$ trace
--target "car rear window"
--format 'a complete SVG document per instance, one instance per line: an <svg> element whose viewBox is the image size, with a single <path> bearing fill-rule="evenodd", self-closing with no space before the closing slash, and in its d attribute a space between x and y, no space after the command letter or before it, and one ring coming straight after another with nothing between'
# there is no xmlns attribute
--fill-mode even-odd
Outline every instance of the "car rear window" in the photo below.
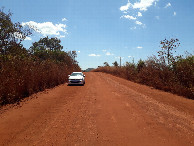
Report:
<svg viewBox="0 0 194 146"><path fill-rule="evenodd" d="M71 76L82 76L82 73L72 73Z"/></svg>

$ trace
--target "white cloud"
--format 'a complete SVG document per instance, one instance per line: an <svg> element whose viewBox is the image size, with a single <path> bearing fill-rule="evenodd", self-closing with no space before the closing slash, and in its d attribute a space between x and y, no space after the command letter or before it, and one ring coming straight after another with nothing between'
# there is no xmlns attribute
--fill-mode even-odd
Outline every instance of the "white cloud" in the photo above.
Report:
<svg viewBox="0 0 194 146"><path fill-rule="evenodd" d="M175 13L174 11L173 16L176 16L176 12Z"/></svg>
<svg viewBox="0 0 194 146"><path fill-rule="evenodd" d="M137 49L142 49L144 47L140 46L137 46Z"/></svg>
<svg viewBox="0 0 194 146"><path fill-rule="evenodd" d="M14 37L18 39L23 39L24 38L24 34L23 36L22 34L18 32L14 32Z"/></svg>
<svg viewBox="0 0 194 146"><path fill-rule="evenodd" d="M148 7L152 6L154 3L158 1L159 0L141 0L138 2L134 3L132 7L135 9L138 9L142 11L147 11Z"/></svg>
<svg viewBox="0 0 194 146"><path fill-rule="evenodd" d="M115 55L109 52L107 52L106 55L108 56Z"/></svg>
<svg viewBox="0 0 194 146"><path fill-rule="evenodd" d="M120 17L122 18L131 19L132 20L136 20L138 18L128 15L124 15Z"/></svg>
<svg viewBox="0 0 194 146"><path fill-rule="evenodd" d="M159 16L155 16L155 17L158 21L160 18Z"/></svg>
<svg viewBox="0 0 194 146"><path fill-rule="evenodd" d="M129 2L125 5L120 7L120 10L123 11L127 11L128 10L131 5L132 7L132 4L128 1Z"/></svg>
<svg viewBox="0 0 194 146"><path fill-rule="evenodd" d="M154 6L158 5L157 4L157 2L154 2Z"/></svg>
<svg viewBox="0 0 194 146"><path fill-rule="evenodd" d="M102 55L94 54L90 54L87 56L96 57L100 57Z"/></svg>
<svg viewBox="0 0 194 146"><path fill-rule="evenodd" d="M167 3L165 7L163 8L167 8L171 6L171 3Z"/></svg>
<svg viewBox="0 0 194 146"><path fill-rule="evenodd" d="M133 27L132 27L129 29L134 30L138 28L135 26Z"/></svg>
<svg viewBox="0 0 194 146"><path fill-rule="evenodd" d="M154 5L155 7L156 5L159 0L136 0L136 2L132 3L128 0L127 4L123 6L120 7L120 11L121 11L125 14L119 18L125 18L131 20L136 20L135 23L135 24L140 26L144 28L146 27L146 25L139 21L138 18L143 16L142 12L143 10L143 12L148 10L148 8ZM133 12L137 14L135 14L136 17L129 15L129 9L133 14ZM135 26L133 27L129 28L132 30L137 29L137 26Z"/></svg>
<svg viewBox="0 0 194 146"><path fill-rule="evenodd" d="M77 51L79 53L82 51Z"/></svg>
<svg viewBox="0 0 194 146"><path fill-rule="evenodd" d="M136 2L133 4L130 3L129 0L127 1L129 2L125 5L120 7L121 12L122 11L126 11L131 7L134 9L138 9L142 11L147 11L148 7L152 6L154 3L155 5L158 0L141 0L138 2Z"/></svg>
<svg viewBox="0 0 194 146"><path fill-rule="evenodd" d="M66 36L64 35L59 35L61 36L57 36L57 38L64 38Z"/></svg>
<svg viewBox="0 0 194 146"><path fill-rule="evenodd" d="M34 30L40 33L44 35L42 36L53 35L57 37L62 37L66 36L63 34L67 34L66 25L64 24L58 23L60 24L54 24L51 22L47 22L39 23L32 21L28 21L30 22L22 22L23 27L24 26L26 25L30 27L31 28L36 29Z"/></svg>
<svg viewBox="0 0 194 146"><path fill-rule="evenodd" d="M67 19L66 18L62 18L62 21L67 21Z"/></svg>
<svg viewBox="0 0 194 146"><path fill-rule="evenodd" d="M128 56L128 58L131 58L133 56Z"/></svg>
<svg viewBox="0 0 194 146"><path fill-rule="evenodd" d="M139 21L134 22L138 25L143 25L143 23Z"/></svg>
<svg viewBox="0 0 194 146"><path fill-rule="evenodd" d="M104 50L101 51L105 52L105 55L110 56L115 55L111 53L104 49Z"/></svg>
<svg viewBox="0 0 194 146"><path fill-rule="evenodd" d="M32 38L28 37L26 37L25 40L32 40Z"/></svg>
<svg viewBox="0 0 194 146"><path fill-rule="evenodd" d="M142 13L140 12L138 12L138 17L142 17Z"/></svg>

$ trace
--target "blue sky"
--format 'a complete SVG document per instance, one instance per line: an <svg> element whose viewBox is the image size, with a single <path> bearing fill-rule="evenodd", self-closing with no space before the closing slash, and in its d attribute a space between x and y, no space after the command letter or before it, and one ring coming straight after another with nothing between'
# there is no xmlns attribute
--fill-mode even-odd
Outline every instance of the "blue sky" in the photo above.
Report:
<svg viewBox="0 0 194 146"><path fill-rule="evenodd" d="M23 43L26 48L29 48L33 42L37 41L42 37L47 36L60 38L65 51L76 50L78 55L77 59L82 69L102 65L106 60L111 66L114 61L119 61L119 57L122 56L122 64L127 61L132 62L133 57L136 63L140 58L144 60L153 54L156 54L160 49L160 41L164 39L177 38L180 40L181 45L177 50L177 54L184 54L185 51L192 53L194 52L194 0L110 0L27 0L0 0L0 6L5 7L4 12L9 10L13 13L12 20L15 22L19 22L24 25L35 26L38 30L33 35L26 39Z"/></svg>

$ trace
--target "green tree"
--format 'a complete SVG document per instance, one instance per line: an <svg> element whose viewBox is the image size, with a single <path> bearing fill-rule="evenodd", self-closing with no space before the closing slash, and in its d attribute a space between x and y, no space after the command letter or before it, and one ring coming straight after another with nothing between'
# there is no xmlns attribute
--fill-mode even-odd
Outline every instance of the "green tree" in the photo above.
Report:
<svg viewBox="0 0 194 146"><path fill-rule="evenodd" d="M61 40L57 38L48 38L48 36L44 38L41 38L38 42L34 42L30 48L30 54L33 55L42 61L45 60L51 60L57 62L62 62L66 64L68 66L76 65L79 63L76 60L77 55L76 51L72 51L66 52L62 50L63 48L64 47L60 44L61 42Z"/></svg>
<svg viewBox="0 0 194 146"><path fill-rule="evenodd" d="M78 64L78 62L76 60L77 55L76 51L69 51L68 54L71 58L74 64Z"/></svg>
<svg viewBox="0 0 194 146"><path fill-rule="evenodd" d="M109 66L108 62L104 62L104 66Z"/></svg>
<svg viewBox="0 0 194 146"><path fill-rule="evenodd" d="M174 71L179 82L184 86L188 88L194 88L194 55L190 55L185 58L179 58L179 60L174 63Z"/></svg>
<svg viewBox="0 0 194 146"><path fill-rule="evenodd" d="M144 66L145 68L145 62L144 61L140 59L138 62L137 67L138 74L142 69Z"/></svg>
<svg viewBox="0 0 194 146"><path fill-rule="evenodd" d="M115 67L118 67L119 65L117 61L116 61L112 63Z"/></svg>
<svg viewBox="0 0 194 146"><path fill-rule="evenodd" d="M48 38L48 36L44 38L41 38L38 42L34 42L30 48L30 53L34 55L40 59L42 60L46 60L48 59L62 61L64 56L68 56L66 52L62 51L63 47L60 43L61 43L60 39L56 38Z"/></svg>
<svg viewBox="0 0 194 146"><path fill-rule="evenodd" d="M60 39L56 38L48 38L48 36L44 38L42 38L37 42L33 43L33 46L31 47L30 48L32 52L43 51L49 51L53 52L56 51L54 52L61 51L63 48L64 47L60 45L61 41Z"/></svg>
<svg viewBox="0 0 194 146"><path fill-rule="evenodd" d="M7 15L4 11L3 13L3 9L0 9L0 55L15 54L21 54L21 52L26 52L26 51L23 47L21 43L26 37L32 34L32 30L27 27L23 27L20 23L13 23L11 20L12 13L10 12L9 11ZM18 51L19 53L16 52Z"/></svg>
<svg viewBox="0 0 194 146"><path fill-rule="evenodd" d="M48 38L48 36L44 38L41 38L38 42L34 42L33 44L30 48L31 52L33 53L41 51L45 51L43 52L50 51L52 52L61 51L63 48L64 47L59 44L61 43L60 39L56 38Z"/></svg>

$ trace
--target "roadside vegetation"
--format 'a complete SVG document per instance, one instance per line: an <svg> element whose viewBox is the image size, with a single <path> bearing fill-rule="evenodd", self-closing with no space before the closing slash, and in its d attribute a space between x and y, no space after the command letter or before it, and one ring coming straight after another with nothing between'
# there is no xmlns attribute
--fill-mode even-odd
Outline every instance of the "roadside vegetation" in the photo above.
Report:
<svg viewBox="0 0 194 146"><path fill-rule="evenodd" d="M187 53L187 55L183 56L173 56L174 53L176 49L180 44L178 39L173 39L173 38L169 40L165 39L160 42L161 48L161 50L159 51L157 56L153 56L149 57L146 61L140 59L137 63L132 63L128 62L123 66L119 67L118 63L115 61L112 66L108 66L110 65L106 62L105 62L103 67L100 67L92 71L99 72L103 72L111 74L116 76L121 77L134 82L144 84L152 87L183 96L190 99L194 99L194 55Z"/></svg>
<svg viewBox="0 0 194 146"><path fill-rule="evenodd" d="M33 31L27 27L23 27L20 23L13 23L11 20L12 13L5 14L1 8L0 13L0 105L6 105L4 104L14 103L21 100L21 99L30 95L37 92L42 91L47 88L51 88L67 81L68 74L74 71L81 71L76 60L77 55L75 51L67 52L63 51L63 46L60 45L61 41L57 38L47 38L49 37L41 38L38 42L34 42L31 47L27 49L22 45L22 41L27 37L31 35Z"/></svg>

